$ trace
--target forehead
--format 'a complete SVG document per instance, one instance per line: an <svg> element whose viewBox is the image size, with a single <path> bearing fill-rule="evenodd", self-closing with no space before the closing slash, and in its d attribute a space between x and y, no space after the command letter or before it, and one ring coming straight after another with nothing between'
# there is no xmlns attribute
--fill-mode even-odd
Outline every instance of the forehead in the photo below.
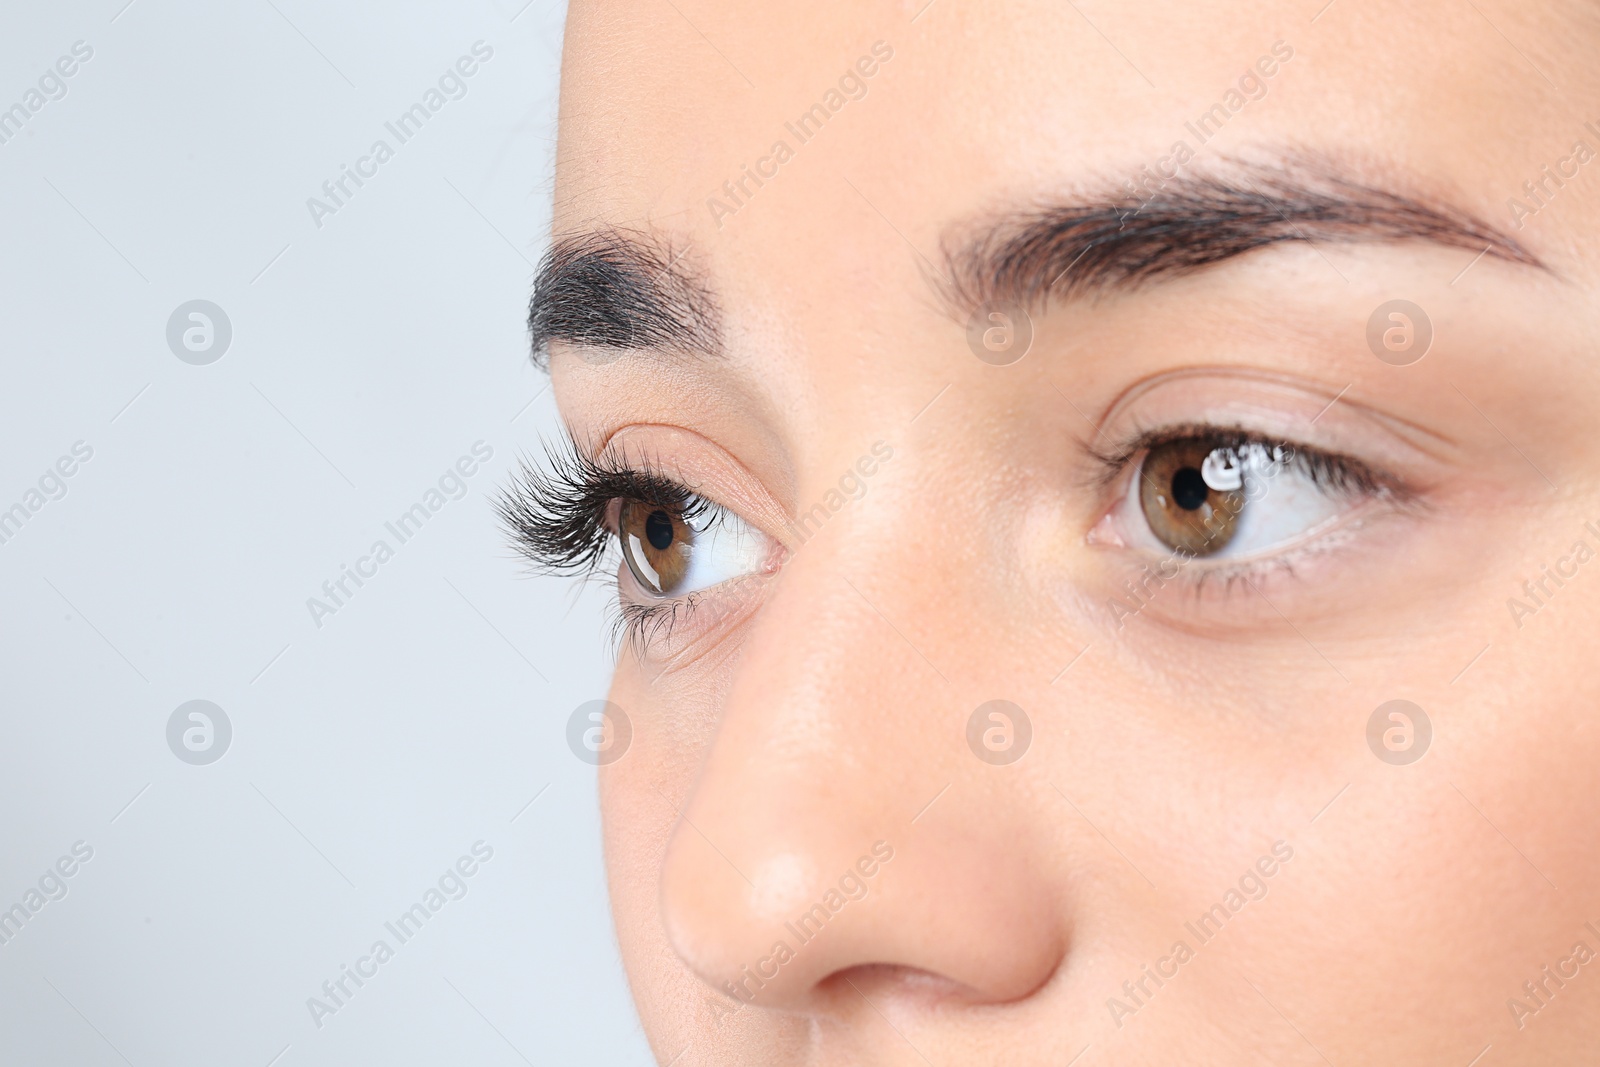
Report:
<svg viewBox="0 0 1600 1067"><path fill-rule="evenodd" d="M1159 167L1180 142L1203 158L1281 153L1294 147L1405 171L1410 183L1456 193L1465 207L1497 219L1521 181L1583 134L1584 50L1597 40L1591 5L1422 2L1395 5L1229 2L971 4L959 0L747 6L686 0L597 3L575 0L570 10L563 78L556 229L580 229L601 221L674 230L732 251L778 238L797 243L819 238L841 203L865 201L913 246L928 251L942 222L1079 181Z"/></svg>

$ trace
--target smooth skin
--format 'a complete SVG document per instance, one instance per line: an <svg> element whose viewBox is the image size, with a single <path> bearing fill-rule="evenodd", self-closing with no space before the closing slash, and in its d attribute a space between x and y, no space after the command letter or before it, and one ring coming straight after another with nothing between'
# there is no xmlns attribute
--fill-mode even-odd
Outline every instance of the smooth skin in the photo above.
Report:
<svg viewBox="0 0 1600 1067"><path fill-rule="evenodd" d="M719 4L710 0L572 0L565 45L554 225L556 237L620 229L684 252L720 309L721 353L645 352L600 360L561 342L550 351L556 394L576 440L603 453L652 456L773 540L774 572L714 594L649 641L622 645L611 696L632 721L631 748L600 772L606 852L618 936L641 1020L662 1064L1559 1064L1587 1062L1600 1035L1600 957L1599 936L1600 859L1594 829L1600 790L1600 561L1600 431L1599 163L1571 159L1575 141L1600 152L1600 10L1588 3L1488 0L1221 2ZM1115 187L1184 140L1197 150L1186 174L1314 156L1367 184L1457 209L1504 233L1546 268L1423 239L1286 241L1134 288L1032 303L1033 347L1006 367L975 358L964 308L944 291L945 249L988 219L1085 188ZM1408 506L1380 499L1287 565L1197 584L1197 564L1126 612L1112 605L1152 560L1107 520L1121 497L1089 449L1155 424L1213 422L1239 396L1269 431L1389 470L1417 492ZM1435 338L1420 362L1395 367L1368 347L1368 317L1397 297L1426 309ZM1399 698L1424 708L1434 736L1416 763L1385 763L1367 742L1373 709ZM977 759L966 732L974 709L998 699L1024 709L1032 742L1009 766ZM804 144L786 129L878 43L893 56ZM1203 146L1187 129L1280 42L1293 53ZM808 539L793 530L881 441L893 452ZM864 888L804 943L787 927L855 871ZM708 204L783 139L793 152L730 213ZM1523 187L1560 163L1569 177L1535 204ZM1227 921L1203 941L1186 926L1221 902Z"/></svg>

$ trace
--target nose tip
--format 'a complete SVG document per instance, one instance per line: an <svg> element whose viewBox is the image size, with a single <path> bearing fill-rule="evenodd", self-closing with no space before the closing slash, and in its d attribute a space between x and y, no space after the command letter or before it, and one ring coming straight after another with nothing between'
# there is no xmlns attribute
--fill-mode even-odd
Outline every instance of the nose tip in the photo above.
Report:
<svg viewBox="0 0 1600 1067"><path fill-rule="evenodd" d="M662 914L668 937L679 955L704 980L735 999L774 1007L795 1005L818 978L816 952L807 952L832 924L837 933L849 907L865 900L882 869L880 860L868 851L830 878L814 854L776 848L754 857L747 850L738 864L701 829L696 820L685 814L669 847L662 880ZM880 855L892 857L892 849L884 842L878 845ZM722 823L717 836L726 840L732 837Z"/></svg>
<svg viewBox="0 0 1600 1067"><path fill-rule="evenodd" d="M1042 886L1015 856L996 855L991 841L960 832L939 837L906 824L897 844L885 836L848 848L795 848L795 822L784 829L792 847L771 849L741 870L726 846L738 837L724 820L717 820L717 844L687 812L672 842L663 871L662 914L668 938L682 959L704 980L729 998L763 1007L795 1011L825 1011L839 999L879 992L918 998L956 998L971 1004L1009 1002L1028 996L1047 981L1064 955L1064 944ZM813 833L812 842L832 836Z"/></svg>

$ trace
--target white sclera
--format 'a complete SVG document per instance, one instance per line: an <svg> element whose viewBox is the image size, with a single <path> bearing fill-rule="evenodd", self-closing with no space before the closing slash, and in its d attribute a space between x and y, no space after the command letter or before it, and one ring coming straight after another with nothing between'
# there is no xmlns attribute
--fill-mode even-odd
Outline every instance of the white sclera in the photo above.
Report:
<svg viewBox="0 0 1600 1067"><path fill-rule="evenodd" d="M766 537L729 510L708 502L698 502L694 519L689 523L691 538L687 547L675 546L676 550L688 552L688 565L681 579L672 587L664 589L658 574L650 565L641 540L636 534L625 534L624 554L627 564L647 591L662 598L676 598L705 590L759 570L769 553Z"/></svg>
<svg viewBox="0 0 1600 1067"><path fill-rule="evenodd" d="M1293 540L1338 516L1350 503L1341 493L1318 486L1311 476L1291 463L1275 460L1265 447L1257 445L1241 450L1236 467L1246 501L1240 513L1232 536L1224 548L1210 558L1217 559L1247 557L1262 554Z"/></svg>
<svg viewBox="0 0 1600 1067"><path fill-rule="evenodd" d="M1206 560L1225 560L1264 555L1336 518L1351 505L1350 494L1323 487L1293 462L1286 450L1256 444L1230 450L1217 449L1208 455L1202 466L1202 476L1212 490L1242 492L1245 499L1228 542ZM1152 531L1143 512L1140 493L1130 491L1118 506L1116 521L1129 544L1168 554L1174 550Z"/></svg>

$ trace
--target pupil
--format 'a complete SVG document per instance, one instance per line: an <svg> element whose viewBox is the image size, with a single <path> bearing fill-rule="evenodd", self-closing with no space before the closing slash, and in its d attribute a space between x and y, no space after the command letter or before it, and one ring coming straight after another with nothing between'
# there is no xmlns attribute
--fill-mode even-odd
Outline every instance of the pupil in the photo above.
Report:
<svg viewBox="0 0 1600 1067"><path fill-rule="evenodd" d="M648 543L658 551L663 551L670 547L673 542L673 525L670 517L664 510L655 510L645 520L645 533ZM1199 472L1194 472L1197 478Z"/></svg>
<svg viewBox="0 0 1600 1067"><path fill-rule="evenodd" d="M1192 467L1184 467L1173 475L1171 487L1173 500L1180 507L1189 511L1198 510L1206 501L1210 492L1201 471Z"/></svg>

